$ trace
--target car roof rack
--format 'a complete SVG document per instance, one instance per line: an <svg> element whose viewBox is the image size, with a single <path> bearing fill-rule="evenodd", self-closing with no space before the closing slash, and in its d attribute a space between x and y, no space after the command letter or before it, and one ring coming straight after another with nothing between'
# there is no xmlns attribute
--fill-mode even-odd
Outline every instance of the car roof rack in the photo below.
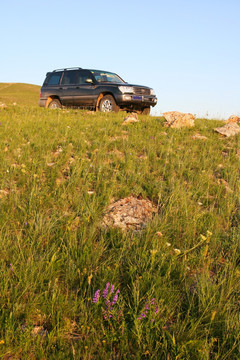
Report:
<svg viewBox="0 0 240 360"><path fill-rule="evenodd" d="M73 69L78 70L83 68L79 67L73 67L71 68L65 68L53 70L52 72L62 71L71 70L75 70Z"/></svg>

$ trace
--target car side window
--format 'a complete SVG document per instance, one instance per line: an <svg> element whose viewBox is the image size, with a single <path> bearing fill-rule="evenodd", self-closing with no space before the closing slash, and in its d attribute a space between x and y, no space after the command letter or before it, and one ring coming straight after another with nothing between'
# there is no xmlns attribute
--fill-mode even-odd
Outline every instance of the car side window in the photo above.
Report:
<svg viewBox="0 0 240 360"><path fill-rule="evenodd" d="M77 72L76 70L73 70L69 71L65 71L63 77L62 81L62 85L75 84L76 84L76 76Z"/></svg>
<svg viewBox="0 0 240 360"><path fill-rule="evenodd" d="M79 71L77 77L77 83L78 85L85 84L86 84L86 80L88 79L92 79L91 74L87 71Z"/></svg>
<svg viewBox="0 0 240 360"><path fill-rule="evenodd" d="M52 73L49 78L47 82L48 85L58 85L60 81L62 74L62 72L54 72L56 73Z"/></svg>

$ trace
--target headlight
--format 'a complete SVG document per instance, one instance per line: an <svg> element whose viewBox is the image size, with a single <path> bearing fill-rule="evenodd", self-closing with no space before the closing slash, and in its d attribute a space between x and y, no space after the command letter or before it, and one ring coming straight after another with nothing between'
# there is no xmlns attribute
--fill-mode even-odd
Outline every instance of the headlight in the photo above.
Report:
<svg viewBox="0 0 240 360"><path fill-rule="evenodd" d="M134 87L128 86L119 86L119 90L123 93L132 93L130 94L134 93L133 88Z"/></svg>
<svg viewBox="0 0 240 360"><path fill-rule="evenodd" d="M156 95L154 90L152 88L150 91L150 95L156 96L154 95Z"/></svg>

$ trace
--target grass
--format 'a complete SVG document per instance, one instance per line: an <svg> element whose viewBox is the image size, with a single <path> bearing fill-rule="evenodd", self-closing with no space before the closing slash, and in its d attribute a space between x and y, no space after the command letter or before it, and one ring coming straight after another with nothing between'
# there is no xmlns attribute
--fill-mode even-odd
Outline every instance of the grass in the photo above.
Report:
<svg viewBox="0 0 240 360"><path fill-rule="evenodd" d="M40 90L40 86L28 84L18 83L0 83L0 105L1 103L8 104L6 105L15 103L19 106L33 106L37 104L39 99Z"/></svg>
<svg viewBox="0 0 240 360"><path fill-rule="evenodd" d="M0 263L0 357L4 359L217 359L240 359L240 335L239 314L240 276L239 260L240 240L239 230L240 206L239 152L240 137L222 138L212 130L222 122L197 119L195 127L190 129L168 129L163 126L163 118L142 116L139 123L123 126L124 113L114 114L90 113L85 111L69 110L52 111L35 107L16 105L0 111L0 203L1 208L0 227L1 254ZM124 232L116 229L103 230L100 225L104 210L111 200L139 194L158 205L158 213L143 232ZM120 290L118 300L112 310L112 317L105 316L102 293L108 282L116 288ZM100 299L96 304L92 302L95 292L100 288ZM206 136L207 140L192 139L196 132ZM154 304L146 311L146 304L155 298Z"/></svg>

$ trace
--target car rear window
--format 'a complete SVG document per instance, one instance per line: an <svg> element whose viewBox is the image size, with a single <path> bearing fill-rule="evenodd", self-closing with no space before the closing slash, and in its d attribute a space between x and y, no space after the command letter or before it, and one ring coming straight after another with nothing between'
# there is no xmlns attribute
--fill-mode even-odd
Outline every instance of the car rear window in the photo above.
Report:
<svg viewBox="0 0 240 360"><path fill-rule="evenodd" d="M63 78L62 80L62 84L66 85L71 84L76 84L76 79L77 71L75 70L70 70L72 71L68 71L64 72Z"/></svg>

